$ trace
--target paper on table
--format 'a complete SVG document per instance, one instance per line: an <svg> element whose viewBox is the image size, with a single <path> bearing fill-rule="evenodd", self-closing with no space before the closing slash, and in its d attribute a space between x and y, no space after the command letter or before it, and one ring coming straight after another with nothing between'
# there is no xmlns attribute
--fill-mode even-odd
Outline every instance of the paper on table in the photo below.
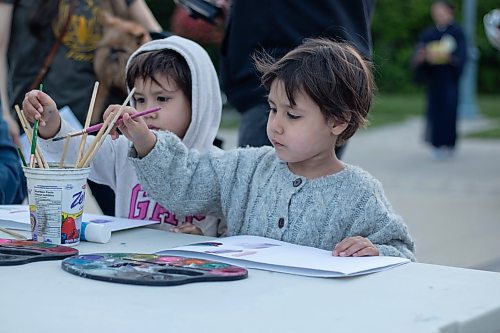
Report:
<svg viewBox="0 0 500 333"><path fill-rule="evenodd" d="M404 258L379 256L375 257L333 257L330 251L287 243L272 239L255 236L233 236L169 249L157 253L159 254L178 255L204 259L210 259L244 267L300 275L319 277L338 277L351 276L372 273L410 262L410 260Z"/></svg>
<svg viewBox="0 0 500 333"><path fill-rule="evenodd" d="M91 214L83 213L83 221L90 222L94 223L107 224L112 232L122 230L143 226L155 224L159 223L158 221L142 220L138 220L123 218L114 217L103 215Z"/></svg>
<svg viewBox="0 0 500 333"><path fill-rule="evenodd" d="M30 225L29 210L28 205L0 205L0 226L12 229L31 231ZM86 222L105 224L109 227L112 232L115 231L128 229L142 226L160 223L157 221L141 220L137 220L113 217L104 215L91 214L83 213L83 221Z"/></svg>
<svg viewBox="0 0 500 333"><path fill-rule="evenodd" d="M24 205L0 205L0 226L5 228L14 229L18 230L31 231L29 213L28 206Z"/></svg>

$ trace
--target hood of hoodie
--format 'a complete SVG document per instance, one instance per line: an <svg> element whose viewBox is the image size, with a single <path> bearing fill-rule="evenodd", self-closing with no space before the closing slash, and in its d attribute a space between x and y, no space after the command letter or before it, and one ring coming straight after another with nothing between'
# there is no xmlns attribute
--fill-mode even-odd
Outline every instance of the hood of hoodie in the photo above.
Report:
<svg viewBox="0 0 500 333"><path fill-rule="evenodd" d="M126 69L127 71L131 60L141 53L167 49L172 50L180 54L186 61L189 67L191 74L192 85L191 116L191 122L182 141L188 148L197 150L201 152L205 152L213 149L213 142L220 126L222 107L221 94L219 84L218 77L212 62L205 50L198 44L187 39L177 36L172 36L167 38L152 41L144 44L131 55L127 63ZM133 87L128 87L129 92Z"/></svg>

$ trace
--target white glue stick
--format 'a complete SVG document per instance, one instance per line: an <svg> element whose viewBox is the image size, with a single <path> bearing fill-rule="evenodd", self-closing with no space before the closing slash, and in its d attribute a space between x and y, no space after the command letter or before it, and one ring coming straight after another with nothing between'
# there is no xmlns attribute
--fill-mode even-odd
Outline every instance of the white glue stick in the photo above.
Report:
<svg viewBox="0 0 500 333"><path fill-rule="evenodd" d="M107 243L110 239L111 235L111 231L109 227L105 224L96 223L88 222L82 222L81 231L81 240L84 241L100 243Z"/></svg>

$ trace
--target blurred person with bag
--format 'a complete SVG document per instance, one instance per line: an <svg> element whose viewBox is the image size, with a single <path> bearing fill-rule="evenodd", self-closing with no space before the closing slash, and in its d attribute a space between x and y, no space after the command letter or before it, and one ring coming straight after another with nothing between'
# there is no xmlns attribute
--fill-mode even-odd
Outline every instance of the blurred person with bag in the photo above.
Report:
<svg viewBox="0 0 500 333"><path fill-rule="evenodd" d="M82 124L84 124L96 76L94 69L94 55L105 33L104 12L128 19L141 25L148 31L160 32L162 29L143 0L86 0L82 1L68 0L0 0L0 97L2 104L4 117L9 126L9 131L17 145L19 127L12 115L13 106L22 102L26 93L43 82L43 89L52 96L59 106L68 106ZM99 185L89 183L94 195L105 214L114 215L114 205L112 191ZM122 102L121 95L114 99ZM102 110L96 110L95 114L101 114ZM108 100L113 101L113 96Z"/></svg>

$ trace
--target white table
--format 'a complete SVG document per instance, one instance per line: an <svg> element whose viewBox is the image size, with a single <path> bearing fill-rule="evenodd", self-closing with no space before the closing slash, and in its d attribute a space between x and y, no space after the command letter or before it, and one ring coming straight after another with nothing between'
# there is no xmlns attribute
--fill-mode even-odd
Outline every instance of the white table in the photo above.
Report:
<svg viewBox="0 0 500 333"><path fill-rule="evenodd" d="M60 260L16 266L0 266L0 332L176 332L380 332L422 332L463 333L500 332L500 274L489 272L415 263L405 265L378 273L358 277L329 279L304 277L263 271L250 270L248 279L226 282L196 283L170 287L153 287L119 284L86 279L67 273L60 268ZM111 242L107 244L82 243L77 247L81 253L104 252L155 252L163 249L207 239L197 236L183 235L148 229L135 229L113 233Z"/></svg>

